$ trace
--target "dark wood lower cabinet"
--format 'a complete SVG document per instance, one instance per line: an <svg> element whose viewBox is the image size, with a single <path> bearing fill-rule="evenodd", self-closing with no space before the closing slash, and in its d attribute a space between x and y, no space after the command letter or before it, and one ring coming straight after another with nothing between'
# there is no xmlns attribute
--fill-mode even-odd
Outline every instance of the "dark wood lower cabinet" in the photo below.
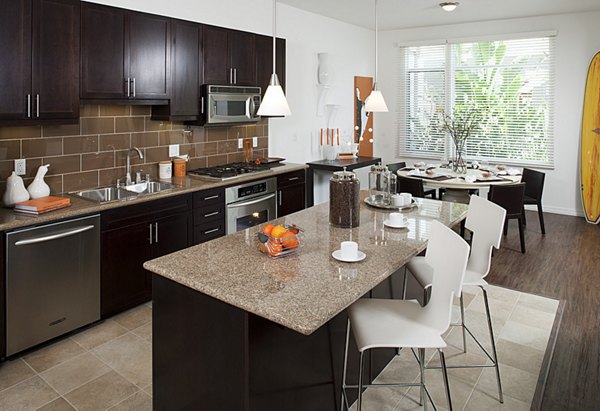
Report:
<svg viewBox="0 0 600 411"><path fill-rule="evenodd" d="M5 246L5 234L0 232L0 261L2 261L2 264L0 264L0 359L6 356L6 322L5 299L5 252L4 254Z"/></svg>
<svg viewBox="0 0 600 411"><path fill-rule="evenodd" d="M280 217L302 210L306 207L306 199L305 170L300 170L278 176L277 183L277 216Z"/></svg>
<svg viewBox="0 0 600 411"><path fill-rule="evenodd" d="M103 318L121 312L151 299L152 293L151 276L142 268L145 261L185 248L192 244L192 224L191 195L185 195L152 202L113 210L103 214L101 277L101 314Z"/></svg>
<svg viewBox="0 0 600 411"><path fill-rule="evenodd" d="M189 409L274 411L335 410L340 409L341 384L347 316L343 312L310 335L301 334L157 275L153 275L153 410ZM395 349L375 351L366 357L365 378L373 379L388 364L395 354ZM384 281L365 297L400 298L402 279L398 276ZM348 368L348 383L357 383L358 351L351 338ZM349 390L349 400L354 401L356 393Z"/></svg>

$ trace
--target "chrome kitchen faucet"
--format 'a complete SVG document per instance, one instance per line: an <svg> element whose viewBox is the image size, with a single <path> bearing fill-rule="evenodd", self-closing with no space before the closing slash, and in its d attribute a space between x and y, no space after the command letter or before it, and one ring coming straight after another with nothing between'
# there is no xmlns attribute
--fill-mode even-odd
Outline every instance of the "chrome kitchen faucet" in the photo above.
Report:
<svg viewBox="0 0 600 411"><path fill-rule="evenodd" d="M130 185L132 184L131 173L131 153L132 151L136 151L140 159L144 159L144 156L140 149L136 147L132 147L134 148L129 148L127 152L126 169L126 185Z"/></svg>

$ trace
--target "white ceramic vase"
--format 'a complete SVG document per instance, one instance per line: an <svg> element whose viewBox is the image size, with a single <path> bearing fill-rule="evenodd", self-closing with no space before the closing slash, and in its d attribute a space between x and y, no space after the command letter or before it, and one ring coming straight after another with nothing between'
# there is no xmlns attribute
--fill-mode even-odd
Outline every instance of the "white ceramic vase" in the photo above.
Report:
<svg viewBox="0 0 600 411"><path fill-rule="evenodd" d="M23 179L13 171L10 177L8 177L6 185L6 190L3 197L3 202L5 207L14 207L15 203L28 200L30 197L28 192L24 185Z"/></svg>
<svg viewBox="0 0 600 411"><path fill-rule="evenodd" d="M32 199L48 196L50 194L50 190L49 186L45 183L44 178L48 170L49 165L43 165L39 167L33 182L28 186L27 190L29 194Z"/></svg>

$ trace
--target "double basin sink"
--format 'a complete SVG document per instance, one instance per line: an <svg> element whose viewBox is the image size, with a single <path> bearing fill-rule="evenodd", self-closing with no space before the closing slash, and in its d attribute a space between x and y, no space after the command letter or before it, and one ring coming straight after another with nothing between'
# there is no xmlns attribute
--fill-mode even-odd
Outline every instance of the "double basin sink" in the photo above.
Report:
<svg viewBox="0 0 600 411"><path fill-rule="evenodd" d="M96 188L78 191L69 194L92 201L100 203L132 199L142 196L159 193L177 188L175 184L159 181L151 181L147 182L142 182L119 187L113 186Z"/></svg>

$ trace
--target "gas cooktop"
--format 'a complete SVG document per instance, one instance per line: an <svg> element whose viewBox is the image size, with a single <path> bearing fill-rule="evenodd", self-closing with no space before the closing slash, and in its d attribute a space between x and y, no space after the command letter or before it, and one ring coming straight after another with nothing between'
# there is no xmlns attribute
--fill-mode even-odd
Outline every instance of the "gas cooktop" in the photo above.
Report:
<svg viewBox="0 0 600 411"><path fill-rule="evenodd" d="M194 176L212 180L225 180L252 173L262 172L271 170L269 166L264 164L259 164L259 165L252 163L238 162L218 166L194 169L187 172L189 176Z"/></svg>

